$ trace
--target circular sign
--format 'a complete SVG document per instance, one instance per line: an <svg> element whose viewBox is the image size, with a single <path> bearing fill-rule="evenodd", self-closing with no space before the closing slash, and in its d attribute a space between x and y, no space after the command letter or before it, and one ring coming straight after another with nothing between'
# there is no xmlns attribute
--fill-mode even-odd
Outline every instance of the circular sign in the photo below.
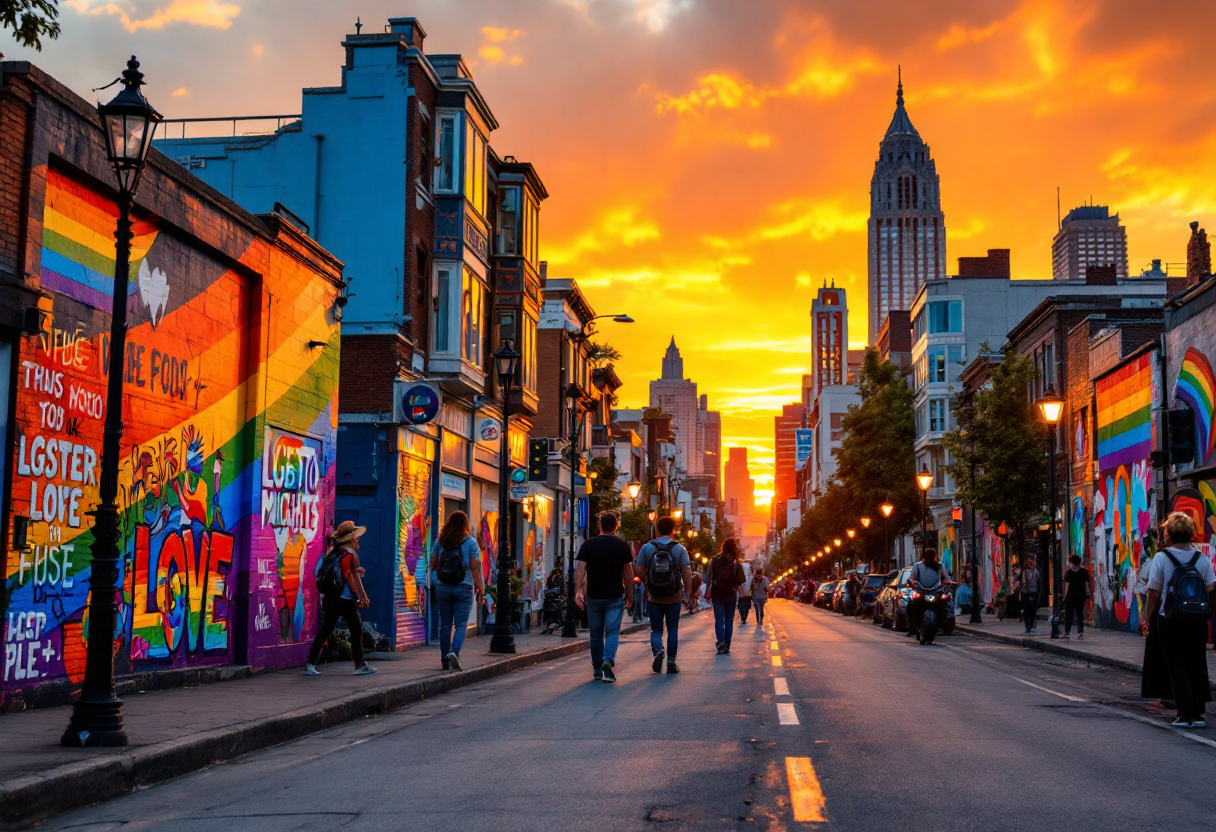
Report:
<svg viewBox="0 0 1216 832"><path fill-rule="evenodd" d="M407 389L402 397L402 412L406 421L412 424L422 424L430 422L437 416L440 404L438 395L434 389L424 384L418 384Z"/></svg>
<svg viewBox="0 0 1216 832"><path fill-rule="evenodd" d="M527 469L515 467L510 470L510 481L514 484L526 484L528 481L528 473Z"/></svg>
<svg viewBox="0 0 1216 832"><path fill-rule="evenodd" d="M497 420L490 418L486 418L481 421L477 430L477 439L486 443L494 443L499 441L501 437L501 423Z"/></svg>

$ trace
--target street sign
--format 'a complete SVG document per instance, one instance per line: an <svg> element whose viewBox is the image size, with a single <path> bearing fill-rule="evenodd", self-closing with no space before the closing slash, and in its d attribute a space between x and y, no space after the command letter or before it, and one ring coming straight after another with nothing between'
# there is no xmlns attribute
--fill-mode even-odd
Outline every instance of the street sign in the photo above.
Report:
<svg viewBox="0 0 1216 832"><path fill-rule="evenodd" d="M812 454L813 448L813 435L814 431L811 429L795 429L795 470L802 470Z"/></svg>
<svg viewBox="0 0 1216 832"><path fill-rule="evenodd" d="M529 495L529 488L527 483L520 484L512 483L510 487L510 499L513 501L524 501Z"/></svg>
<svg viewBox="0 0 1216 832"><path fill-rule="evenodd" d="M418 425L429 423L435 419L440 409L441 399L437 386L427 383L404 383L398 382L395 386L394 416L397 422Z"/></svg>

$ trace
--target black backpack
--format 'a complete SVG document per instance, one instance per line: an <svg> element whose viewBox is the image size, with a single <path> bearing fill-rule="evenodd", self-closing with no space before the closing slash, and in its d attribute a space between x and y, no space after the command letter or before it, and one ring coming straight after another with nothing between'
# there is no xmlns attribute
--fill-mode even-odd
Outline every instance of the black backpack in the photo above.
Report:
<svg viewBox="0 0 1216 832"><path fill-rule="evenodd" d="M712 572L713 582L712 588L714 592L729 593L737 588L740 584L738 577L738 564L734 561L728 561L724 557L718 556Z"/></svg>
<svg viewBox="0 0 1216 832"><path fill-rule="evenodd" d="M1163 609L1166 619L1179 619L1195 617L1207 619L1209 613L1209 602L1206 585L1201 574L1196 566L1201 554L1196 552L1189 563L1183 564L1168 550L1162 550L1175 566L1168 585Z"/></svg>
<svg viewBox="0 0 1216 832"><path fill-rule="evenodd" d="M674 542L662 543L651 541L655 549L646 575L646 585L651 597L661 597L673 595L679 592L682 582L682 576L678 564L678 560L673 553Z"/></svg>
<svg viewBox="0 0 1216 832"><path fill-rule="evenodd" d="M335 548L326 553L315 573L317 590L323 596L336 596L341 594L347 586L342 574L341 560L344 553L342 549Z"/></svg>
<svg viewBox="0 0 1216 832"><path fill-rule="evenodd" d="M458 585L463 583L467 571L463 561L462 552L463 542L455 548L444 547L441 551L436 564L435 575L439 582L448 585Z"/></svg>

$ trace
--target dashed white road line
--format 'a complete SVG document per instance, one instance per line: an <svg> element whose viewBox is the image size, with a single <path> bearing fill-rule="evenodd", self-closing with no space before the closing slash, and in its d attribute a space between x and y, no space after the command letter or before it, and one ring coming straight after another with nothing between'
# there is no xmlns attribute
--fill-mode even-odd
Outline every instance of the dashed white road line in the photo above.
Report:
<svg viewBox="0 0 1216 832"><path fill-rule="evenodd" d="M774 685L775 695L782 696L786 696L790 695L787 679L783 677L776 677L773 679Z"/></svg>
<svg viewBox="0 0 1216 832"><path fill-rule="evenodd" d="M779 725L800 725L793 703L778 703L777 708Z"/></svg>

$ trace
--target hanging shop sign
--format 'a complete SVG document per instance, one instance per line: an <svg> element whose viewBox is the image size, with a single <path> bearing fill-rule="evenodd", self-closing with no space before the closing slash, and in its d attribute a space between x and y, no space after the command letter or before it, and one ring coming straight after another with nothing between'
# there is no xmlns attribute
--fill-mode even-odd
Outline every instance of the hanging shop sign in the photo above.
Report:
<svg viewBox="0 0 1216 832"><path fill-rule="evenodd" d="M428 423L434 420L440 411L441 397L437 384L422 382L407 382L399 381L394 383L394 420L399 423L419 425Z"/></svg>

